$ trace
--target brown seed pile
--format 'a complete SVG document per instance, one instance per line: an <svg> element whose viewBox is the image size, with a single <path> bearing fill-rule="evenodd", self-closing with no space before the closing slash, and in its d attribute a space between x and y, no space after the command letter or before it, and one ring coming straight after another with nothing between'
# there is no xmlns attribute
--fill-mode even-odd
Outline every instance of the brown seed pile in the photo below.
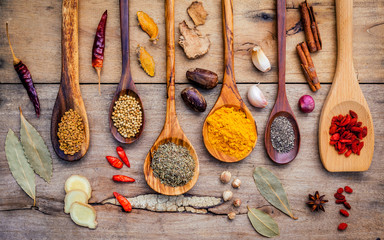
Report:
<svg viewBox="0 0 384 240"><path fill-rule="evenodd" d="M114 109L112 114L112 118L114 125L122 136L126 138L130 138L135 136L139 131L142 125L142 110L139 101L135 98L131 96L127 95L122 95L115 103Z"/></svg>
<svg viewBox="0 0 384 240"><path fill-rule="evenodd" d="M69 111L65 112L61 119L61 121L58 125L58 130L57 135L59 139L60 148L65 154L69 155L73 155L80 150L85 138L84 129L84 125L81 117L78 113L71 109Z"/></svg>

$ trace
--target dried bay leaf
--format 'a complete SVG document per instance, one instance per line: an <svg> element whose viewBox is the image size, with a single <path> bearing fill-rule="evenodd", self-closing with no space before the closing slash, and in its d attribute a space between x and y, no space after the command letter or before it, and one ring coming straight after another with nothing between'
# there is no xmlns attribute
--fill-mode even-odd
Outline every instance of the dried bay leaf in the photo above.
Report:
<svg viewBox="0 0 384 240"><path fill-rule="evenodd" d="M266 237L274 237L279 235L279 229L277 224L270 215L260 210L253 208L249 208L248 206L248 217L252 225L257 232L262 235Z"/></svg>
<svg viewBox="0 0 384 240"><path fill-rule="evenodd" d="M52 174L52 160L51 155L44 141L40 135L37 131L25 118L22 113L20 108L20 117L21 121L20 136L22 145L26 156L31 166L35 172L47 182L49 182L51 178Z"/></svg>
<svg viewBox="0 0 384 240"><path fill-rule="evenodd" d="M253 174L254 180L258 189L265 199L271 204L278 209L292 218L296 220L297 218L293 216L287 197L286 193L279 179L275 175L265 168L261 167L256 167Z"/></svg>
<svg viewBox="0 0 384 240"><path fill-rule="evenodd" d="M5 145L5 150L10 170L12 174L16 181L23 190L27 194L34 200L34 206L36 201L35 184L35 175L24 153L23 147L13 131L10 129L7 135Z"/></svg>

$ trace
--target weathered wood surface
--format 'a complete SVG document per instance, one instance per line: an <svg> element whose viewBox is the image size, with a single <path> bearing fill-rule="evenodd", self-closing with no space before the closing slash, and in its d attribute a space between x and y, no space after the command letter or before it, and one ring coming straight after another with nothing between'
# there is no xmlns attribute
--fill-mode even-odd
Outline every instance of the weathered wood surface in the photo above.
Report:
<svg viewBox="0 0 384 240"><path fill-rule="evenodd" d="M108 109L121 72L120 34L118 0L108 1L96 0L80 1L80 82L93 84L82 84L81 89L89 119L90 131L90 148L84 159L78 162L69 163L58 159L50 143L50 127L52 109L59 87L61 63L60 59L61 1L2 0L0 6L0 70L0 239L109 239L113 238L146 239L152 238L167 239L265 239L253 230L246 215L246 206L261 207L270 213L279 224L281 236L277 239L375 239L384 236L384 163L382 159L384 152L384 111L382 107L384 98L384 75L384 50L383 46L384 28L384 0L354 0L354 63L360 82L369 83L361 85L371 111L375 128L375 150L371 168L365 173L329 173L323 167L319 158L317 136L319 114L330 85L325 83L318 93L313 94L305 82L295 50L296 44L304 39L299 23L298 0L287 2L287 28L292 28L287 39L287 81L299 84L287 84L287 94L300 126L302 142L299 156L287 166L277 166L270 161L264 149L264 129L277 92L277 84L261 84L262 88L270 103L266 109L258 110L248 105L257 123L259 136L258 143L249 157L237 163L222 163L210 156L204 146L201 132L203 121L217 99L221 85L210 91L201 90L208 103L207 111L201 115L186 108L178 93L189 84L176 84L176 106L180 124L199 156L200 172L198 183L187 193L198 196L211 196L220 197L223 191L232 188L219 182L218 175L225 170L229 170L243 181L241 188L232 192L244 202L235 221L230 222L225 215L232 209L230 202L210 209L208 214L171 213L157 213L144 210L134 210L129 214L121 212L121 207L98 204L111 196L115 190L130 197L153 192L146 184L143 173L144 159L163 126L166 108L165 71L165 34L164 1L130 1L130 18L132 73L141 94L146 114L146 127L139 141L125 147L132 167L115 170L104 160L107 154L114 154L117 143L109 132L108 119ZM237 82L277 82L277 55L275 33L275 1L262 0L258 1L234 1L235 55L235 72ZM10 173L4 151L5 136L9 128L19 133L19 119L18 106L22 107L25 116L40 132L52 153L54 173L50 185L37 176L37 209L31 208L33 201L21 190ZM217 72L221 81L223 74L223 42L222 38L221 1L204 1L204 5L209 14L206 24L198 28L210 35L212 45L209 53L201 59L188 62L180 47L176 47L176 83L186 82L185 71L192 67L203 67ZM89 178L94 190L91 200L97 210L99 227L93 231L76 226L63 211L64 183L67 177L78 172ZM333 0L313 1L323 39L324 49L313 57L321 83L332 81L336 62L335 13ZM255 166L264 166L274 172L281 180L286 189L292 207L299 220L295 221L270 206L258 192L252 178L252 171ZM31 104L13 69L11 56L5 36L5 21L10 22L10 36L17 56L25 62L31 71L37 85L42 111L41 119L36 118ZM91 65L91 51L95 31L101 15L108 8L106 60L102 74L102 83L115 83L102 85L102 96L98 96L97 75ZM160 40L157 45L152 45L147 35L138 27L135 12L141 10L146 11L159 24ZM253 67L247 50L255 44L260 44L272 61L273 67L271 72L262 74ZM138 44L143 44L154 57L156 64L156 77L150 78L141 69L135 60L135 49ZM347 196L353 208L349 218L344 218L337 213L340 207L334 203L333 193L339 186L352 186L356 192ZM327 196L326 212L312 214L305 204L308 194L317 190ZM310 114L301 114L295 105L302 94L311 94L316 100L316 110ZM176 24L184 19L191 22L185 10L191 1L177 0L175 8ZM134 184L126 185L116 184L111 181L111 176L117 173L127 174L137 179ZM336 230L338 224L343 221L349 224L347 231L341 233ZM238 84L240 95L245 98L249 84Z"/></svg>
<svg viewBox="0 0 384 240"><path fill-rule="evenodd" d="M181 126L197 151L200 163L200 176L195 186L188 193L193 195L220 197L223 191L232 188L219 182L218 175L226 169L243 181L240 190L233 190L235 197L241 198L243 204L239 210L241 214L231 223L225 216L232 208L229 202L209 210L209 214L167 213L155 213L144 210L134 210L129 214L121 212L121 208L109 205L98 205L102 200L112 197L112 192L117 191L129 197L153 192L146 184L142 171L145 156L161 130L165 117L166 103L165 84L138 84L138 90L143 93L142 99L146 110L146 127L139 141L125 147L133 167L116 170L109 166L104 157L108 154L114 154L117 143L109 132L107 110L116 86L112 84L104 86L105 95L99 96L97 85L82 85L81 88L88 114L91 133L90 148L85 158L78 162L69 163L58 159L49 143L49 127L52 108L59 84L38 85L42 107L42 114L39 120L35 117L32 106L21 85L9 84L0 84L0 181L0 239L70 239L79 238L106 239L111 238L208 239L265 239L253 230L246 215L246 206L261 207L271 213L280 226L281 239L375 239L383 236L384 200L384 163L382 159L384 152L384 113L382 107L384 100L384 84L363 84L362 88L372 112L376 137L374 159L368 172L354 173L329 173L323 168L318 154L317 131L320 109L330 87L326 84L314 97L317 105L313 113L307 114L300 113L295 105L301 94L311 94L310 90L306 84L288 84L287 89L288 97L301 128L302 145L297 158L288 165L278 166L272 163L267 156L263 147L265 125L273 104L260 111L248 105L258 125L259 137L257 145L249 157L237 163L221 163L209 155L203 144L201 130L207 112L200 114L189 110L183 103L179 94L176 95L176 106ZM10 173L4 151L5 134L11 127L18 135L19 129L19 121L18 106L22 107L25 116L37 129L42 135L52 153L54 173L50 185L37 176L37 202L38 210L30 209L33 202L19 187ZM64 183L67 176L80 173L88 177L94 190L90 201L95 204L98 215L99 227L93 231L74 225L68 215L63 214ZM253 181L252 172L255 166L264 166L274 172L281 180L286 189L294 213L300 218L296 222L268 204L259 193ZM347 219L339 215L340 205L335 205L333 194L338 187L346 185L353 187L355 192L347 197L352 206L351 216ZM305 204L308 194L317 190L327 196L326 213L312 213ZM134 184L124 185L114 183L109 179L116 173L126 174L137 179ZM208 103L208 110L212 107L219 93L220 85L211 91L202 91ZM276 84L262 84L261 87L271 104L277 92ZM336 230L338 224L343 221L349 224L347 231L341 233ZM244 98L249 84L239 84L240 95ZM176 84L177 94L189 84Z"/></svg>
<svg viewBox="0 0 384 240"><path fill-rule="evenodd" d="M30 69L36 83L59 83L60 77L61 1L25 0L14 1L2 0L0 4L0 79L0 83L19 83L18 79L12 68L11 56L5 36L5 21L10 23L10 36L17 56L25 62ZM277 82L277 61L275 15L275 1L265 0L234 1L235 55L235 69L237 82ZM130 1L130 19L132 74L136 82L162 83L165 78L165 35L164 0L154 1ZM119 14L119 1L89 0L79 2L80 78L81 83L97 83L97 74L91 66L91 51L96 27L103 12L107 9L108 15L105 61L102 73L102 83L116 83L120 80L121 64ZM384 0L354 0L354 61L359 81L369 83L384 82L384 49L383 45L384 31ZM180 47L176 46L176 80L186 82L185 73L188 68L203 67L218 73L221 81L223 74L223 50L221 8L221 1L203 1L208 14L206 24L198 27L202 32L209 34L212 44L208 55L194 61L188 61ZM336 33L334 0L311 0L316 12L323 43L323 50L312 55L321 82L332 82L336 60ZM287 4L287 27L288 31L287 44L287 82L305 82L295 48L297 43L303 41L304 35L301 29L300 17L298 6L301 0L289 0ZM160 40L156 46L149 42L149 37L139 28L135 13L141 10L146 12L159 24ZM266 74L259 73L252 64L248 50L256 44L261 45L272 63L272 71ZM146 75L139 67L135 52L138 44L145 46L156 62L156 75L152 78ZM186 11L192 0L178 0L175 5L176 38L179 37L178 24L183 20L192 23Z"/></svg>

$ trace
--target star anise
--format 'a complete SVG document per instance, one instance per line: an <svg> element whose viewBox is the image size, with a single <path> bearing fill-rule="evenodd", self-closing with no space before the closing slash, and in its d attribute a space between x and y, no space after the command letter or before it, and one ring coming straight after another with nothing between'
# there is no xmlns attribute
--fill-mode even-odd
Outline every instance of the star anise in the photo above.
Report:
<svg viewBox="0 0 384 240"><path fill-rule="evenodd" d="M318 191L316 191L314 196L310 194L309 195L309 200L311 200L306 203L311 207L311 211L318 211L320 209L325 212L325 210L323 206L324 203L328 202L328 200L323 199L325 195L320 196Z"/></svg>

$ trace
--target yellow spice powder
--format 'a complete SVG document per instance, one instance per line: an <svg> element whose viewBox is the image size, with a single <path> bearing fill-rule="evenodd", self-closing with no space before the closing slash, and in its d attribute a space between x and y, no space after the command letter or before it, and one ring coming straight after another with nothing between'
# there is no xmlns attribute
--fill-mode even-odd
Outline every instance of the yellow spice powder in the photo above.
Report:
<svg viewBox="0 0 384 240"><path fill-rule="evenodd" d="M209 141L213 147L227 155L235 157L239 159L244 157L251 151L253 146L256 139L256 132L254 124L251 120L247 118L245 113L241 110L233 107L222 107L214 112L214 113L207 118L208 130L208 137Z"/></svg>

